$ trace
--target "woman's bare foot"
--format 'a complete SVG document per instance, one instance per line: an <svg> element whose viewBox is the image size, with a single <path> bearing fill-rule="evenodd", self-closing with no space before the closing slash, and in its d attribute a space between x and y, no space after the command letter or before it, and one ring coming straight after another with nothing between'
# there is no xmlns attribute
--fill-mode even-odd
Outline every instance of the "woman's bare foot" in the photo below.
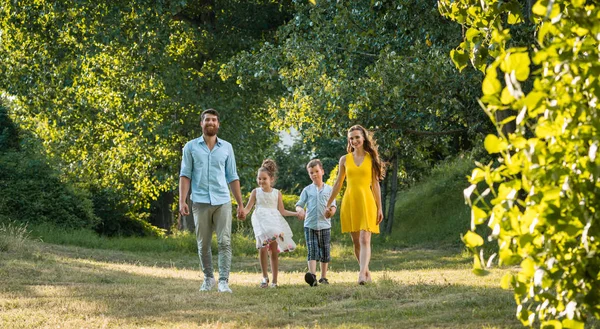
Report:
<svg viewBox="0 0 600 329"><path fill-rule="evenodd" d="M367 282L367 278L365 277L361 277L359 274L358 284L361 285L365 285Z"/></svg>
<svg viewBox="0 0 600 329"><path fill-rule="evenodd" d="M365 278L366 282L371 283L372 281L372 279L370 271L367 271L366 274Z"/></svg>

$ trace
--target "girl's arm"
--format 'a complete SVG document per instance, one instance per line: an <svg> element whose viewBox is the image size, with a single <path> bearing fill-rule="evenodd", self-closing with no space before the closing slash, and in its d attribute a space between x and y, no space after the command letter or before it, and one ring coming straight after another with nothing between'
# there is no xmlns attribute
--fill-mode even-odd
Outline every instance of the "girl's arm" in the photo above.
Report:
<svg viewBox="0 0 600 329"><path fill-rule="evenodd" d="M332 193L327 203L326 209L328 209L331 205L339 193L341 189L343 183L345 179L345 168L346 156L344 155L339 159L338 174L336 180L332 189Z"/></svg>
<svg viewBox="0 0 600 329"><path fill-rule="evenodd" d="M299 214L296 212L292 212L285 209L284 206L282 199L282 195L280 191L278 191L278 209L282 216L296 216Z"/></svg>
<svg viewBox="0 0 600 329"><path fill-rule="evenodd" d="M251 210L255 203L256 199L256 189L255 189L252 191L247 204L243 211L244 211L244 216L248 214Z"/></svg>
<svg viewBox="0 0 600 329"><path fill-rule="evenodd" d="M380 185L379 181L379 177L376 176L375 171L373 171L372 178L372 190L377 207L377 226L381 223L383 219L381 193Z"/></svg>

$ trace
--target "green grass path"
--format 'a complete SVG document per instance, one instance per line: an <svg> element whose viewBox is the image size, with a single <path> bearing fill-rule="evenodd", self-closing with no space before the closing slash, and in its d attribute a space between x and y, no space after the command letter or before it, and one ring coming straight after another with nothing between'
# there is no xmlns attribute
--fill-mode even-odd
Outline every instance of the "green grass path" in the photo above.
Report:
<svg viewBox="0 0 600 329"><path fill-rule="evenodd" d="M511 292L500 289L499 282L505 270L493 270L487 277L477 277L470 272L470 259L453 250L406 249L399 251L379 251L373 254L372 267L374 283L367 286L357 286L357 263L350 257L339 257L331 262L330 286L308 287L302 279L306 266L302 255L283 258L281 262L280 287L276 289L261 289L257 287L260 279L257 260L252 257L234 257L230 284L234 294L198 293L201 280L197 258L187 253L138 253L104 250L31 242L25 250L0 253L0 328L281 328L515 328L521 325L514 317L515 305Z"/></svg>

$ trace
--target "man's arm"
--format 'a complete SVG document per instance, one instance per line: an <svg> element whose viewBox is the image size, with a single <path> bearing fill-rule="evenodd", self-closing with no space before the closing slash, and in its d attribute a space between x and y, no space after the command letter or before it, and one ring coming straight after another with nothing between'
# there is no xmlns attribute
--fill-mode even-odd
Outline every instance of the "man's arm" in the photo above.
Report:
<svg viewBox="0 0 600 329"><path fill-rule="evenodd" d="M180 176L179 187L179 211L181 216L185 216L189 215L189 208L187 204L187 197L189 192L190 186L190 182L191 182L190 178L184 176ZM178 216L177 223L177 227L181 229L181 223L180 216Z"/></svg>
<svg viewBox="0 0 600 329"><path fill-rule="evenodd" d="M233 195L238 205L237 211L237 215L239 219L243 219L244 217L244 206L242 197L241 192L240 184L239 180L235 180L229 183Z"/></svg>

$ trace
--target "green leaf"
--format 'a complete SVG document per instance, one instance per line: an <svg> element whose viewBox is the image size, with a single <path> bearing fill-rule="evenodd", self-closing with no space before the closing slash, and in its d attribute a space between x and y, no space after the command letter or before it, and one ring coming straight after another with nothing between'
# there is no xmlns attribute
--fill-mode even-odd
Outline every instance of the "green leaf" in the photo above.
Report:
<svg viewBox="0 0 600 329"><path fill-rule="evenodd" d="M467 247L471 248L475 248L481 246L484 242L482 237L475 233L471 231L469 231L462 237L463 241Z"/></svg>
<svg viewBox="0 0 600 329"><path fill-rule="evenodd" d="M450 53L451 58L456 67L461 71L467 66L469 59L469 58L468 54L465 54L463 50L452 49Z"/></svg>
<svg viewBox="0 0 600 329"><path fill-rule="evenodd" d="M580 321L573 319L564 319L562 322L562 324L563 328L570 329L584 329L585 325L585 322Z"/></svg>
<svg viewBox="0 0 600 329"><path fill-rule="evenodd" d="M520 14L521 13L514 13L510 12L508 16L507 23L511 25L512 25L524 22L523 21L523 20Z"/></svg>
<svg viewBox="0 0 600 329"><path fill-rule="evenodd" d="M584 0L571 0L571 5L572 3L573 7L578 8L584 6L586 1Z"/></svg>
<svg viewBox="0 0 600 329"><path fill-rule="evenodd" d="M512 103L515 99L510 92L509 88L508 87L504 87L502 91L500 101L501 99L502 104L508 104Z"/></svg>
<svg viewBox="0 0 600 329"><path fill-rule="evenodd" d="M508 290L512 288L512 284L514 281L514 277L512 273L505 273L502 278L501 281L501 288L505 290Z"/></svg>
<svg viewBox="0 0 600 329"><path fill-rule="evenodd" d="M544 329L562 329L563 327L560 321L556 320L551 320L549 321L545 321L541 323L541 328Z"/></svg>
<svg viewBox="0 0 600 329"><path fill-rule="evenodd" d="M486 212L478 207L474 205L472 207L471 215L472 219L472 223L475 225L479 225L483 223L484 223L487 218L488 217ZM471 228L474 229L474 227Z"/></svg>
<svg viewBox="0 0 600 329"><path fill-rule="evenodd" d="M494 76L493 76L489 74L484 78L482 85L482 90L484 95L490 95L497 94L501 89L501 84L499 80Z"/></svg>
<svg viewBox="0 0 600 329"><path fill-rule="evenodd" d="M525 258L521 263L521 273L523 274L528 278L529 278L533 277L535 270L535 261L530 258Z"/></svg>
<svg viewBox="0 0 600 329"><path fill-rule="evenodd" d="M491 154L496 153L498 153L506 149L507 145L508 145L507 142L493 134L488 134L490 135L487 135L484 141L484 146L487 151Z"/></svg>
<svg viewBox="0 0 600 329"><path fill-rule="evenodd" d="M531 62L528 54L524 52L519 52L517 53L512 53L507 56L501 64L501 68L504 72L509 73L515 71L516 78L520 81L525 81L529 76L530 71L530 67Z"/></svg>

